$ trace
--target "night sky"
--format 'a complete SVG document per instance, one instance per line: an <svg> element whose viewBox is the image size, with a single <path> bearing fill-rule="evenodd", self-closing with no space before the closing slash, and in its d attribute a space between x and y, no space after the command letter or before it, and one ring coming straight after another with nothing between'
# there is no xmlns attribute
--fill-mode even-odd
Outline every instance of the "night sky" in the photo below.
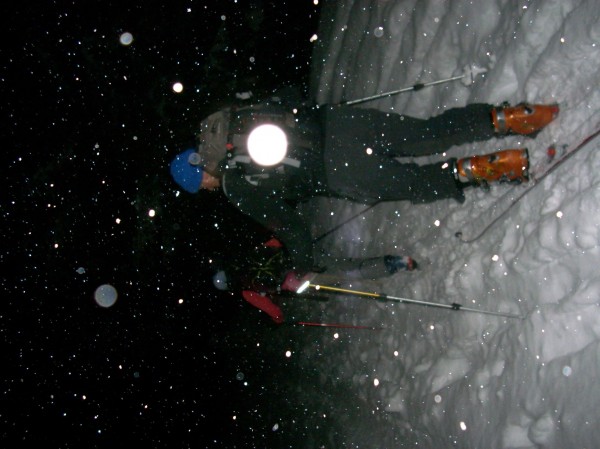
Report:
<svg viewBox="0 0 600 449"><path fill-rule="evenodd" d="M277 326L240 298L220 294L211 286L209 261L217 254L247 250L264 237L264 231L235 211L220 193L179 194L167 168L174 154L193 145L197 126L206 115L235 100L235 93L251 90L258 97L288 86L299 86L306 92L312 51L310 37L317 32L319 8L312 0L214 1L177 1L152 6L155 2L69 1L15 2L5 7L4 28L11 36L2 42L2 127L5 163L1 207L3 225L1 333L5 368L0 391L0 445L7 448L33 444L44 448L117 447L289 447L292 440L305 438L314 419L311 404L290 402L291 390L312 387L314 373L303 372L282 354L302 344L295 337L301 329ZM113 307L103 308L94 303L94 290L102 284L113 284L119 295ZM123 32L132 33L133 43L125 46L118 41ZM183 93L172 92L174 82L183 83Z"/></svg>

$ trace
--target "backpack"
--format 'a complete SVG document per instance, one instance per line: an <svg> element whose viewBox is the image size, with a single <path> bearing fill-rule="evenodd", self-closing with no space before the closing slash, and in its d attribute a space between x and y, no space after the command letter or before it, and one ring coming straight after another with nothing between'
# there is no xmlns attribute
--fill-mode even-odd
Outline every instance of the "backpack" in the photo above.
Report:
<svg viewBox="0 0 600 449"><path fill-rule="evenodd" d="M231 108L226 108L210 115L200 122L200 130L198 136L198 153L200 156L203 169L214 176L219 176L221 171L219 165L227 156L230 124L229 126Z"/></svg>
<svg viewBox="0 0 600 449"><path fill-rule="evenodd" d="M201 159L200 163L207 172L215 176L221 176L227 162L235 157L238 163L250 163L246 144L249 133L260 124L274 124L282 128L287 135L290 146L311 147L298 129L295 116L280 107L270 105L266 103L238 108L234 107L225 108L210 115L200 123L200 131L198 137L198 152Z"/></svg>

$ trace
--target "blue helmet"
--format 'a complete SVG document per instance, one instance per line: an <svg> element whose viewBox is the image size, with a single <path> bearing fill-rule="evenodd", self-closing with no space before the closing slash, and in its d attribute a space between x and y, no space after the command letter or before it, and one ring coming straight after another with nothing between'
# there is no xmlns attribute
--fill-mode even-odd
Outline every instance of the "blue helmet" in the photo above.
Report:
<svg viewBox="0 0 600 449"><path fill-rule="evenodd" d="M197 154L195 149L188 149L178 155L171 161L170 170L172 176L175 181L181 188L190 193L197 193L200 189L203 177L203 171L201 167L192 163L196 159L194 155L198 155Z"/></svg>

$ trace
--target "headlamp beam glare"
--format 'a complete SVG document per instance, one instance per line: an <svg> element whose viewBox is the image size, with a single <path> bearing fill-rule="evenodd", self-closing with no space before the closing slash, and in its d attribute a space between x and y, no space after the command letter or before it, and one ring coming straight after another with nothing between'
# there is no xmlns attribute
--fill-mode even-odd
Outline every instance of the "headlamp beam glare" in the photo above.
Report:
<svg viewBox="0 0 600 449"><path fill-rule="evenodd" d="M248 152L253 161L262 166L272 166L279 163L286 157L288 144L287 137L284 131L278 126L271 124L265 124L257 127L249 133L247 144Z"/></svg>

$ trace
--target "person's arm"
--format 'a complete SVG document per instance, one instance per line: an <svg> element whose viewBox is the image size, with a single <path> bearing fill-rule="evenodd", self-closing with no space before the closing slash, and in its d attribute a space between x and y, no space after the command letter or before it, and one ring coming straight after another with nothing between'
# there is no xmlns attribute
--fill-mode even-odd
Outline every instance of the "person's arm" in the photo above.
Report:
<svg viewBox="0 0 600 449"><path fill-rule="evenodd" d="M259 186L252 185L242 177L234 173L227 173L223 179L223 188L228 199L243 213L257 221L266 228L270 229L287 250L293 265L292 269L301 273L310 271L314 265L312 239L308 226L295 210L280 197L274 194L272 190Z"/></svg>

